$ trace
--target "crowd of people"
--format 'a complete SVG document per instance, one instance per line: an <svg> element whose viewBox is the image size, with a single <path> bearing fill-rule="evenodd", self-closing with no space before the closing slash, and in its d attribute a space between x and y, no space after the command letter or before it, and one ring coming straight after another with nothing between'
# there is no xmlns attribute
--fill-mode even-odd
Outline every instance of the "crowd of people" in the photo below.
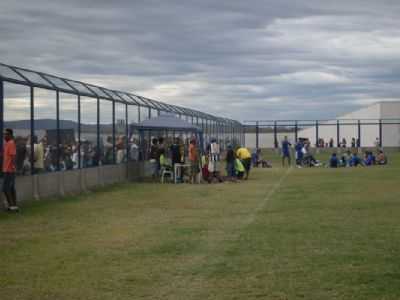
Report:
<svg viewBox="0 0 400 300"><path fill-rule="evenodd" d="M57 150L55 143L49 143L46 135L39 139L37 136L33 136L33 162L31 158L31 136L23 137L19 136L15 138L16 150L16 173L19 175L38 174L46 172L53 172L59 170L63 171L75 169L80 167L85 168L100 166L114 163L114 158L113 149L115 149L115 162L118 164L126 162L129 154L129 160L139 160L139 151L138 140L134 138L129 139L128 150L126 143L126 137L122 135L116 137L115 148L113 148L112 136L107 136L101 139L100 147L96 142L92 142L83 138L80 143L76 141L64 141Z"/></svg>
<svg viewBox="0 0 400 300"><path fill-rule="evenodd" d="M82 167L98 166L113 163L115 154L115 162L120 163L125 162L129 158L135 160L147 160L151 163L153 179L159 180L162 173L167 170L172 174L176 182L186 182L193 183L201 181L211 183L229 181L237 182L241 180L248 180L251 167L260 167L269 168L273 165L263 158L261 149L255 149L252 153L244 146L228 144L226 149L220 146L219 141L215 139L211 139L204 148L195 137L188 138L170 137L166 138L160 137L141 141L145 150L139 150L139 141L132 137L126 145L127 139L122 135L116 138L115 149L111 137L107 137L106 141L100 148L87 141L81 142L80 147L75 143L60 147L59 161L61 171L78 168L79 162L78 148L81 152L80 158ZM30 164L31 139L14 138L12 129L7 128L4 132L4 147L1 158L3 163L3 190L9 211L18 211L15 186L15 175L29 172L33 167L33 173L49 172L57 170L57 149L47 143L46 137L39 140L36 136L32 136L34 159ZM334 151L326 164L322 163L315 158L310 150L310 141L306 139L298 139L294 146L296 167L328 166L332 168L383 165L387 164L388 160L382 149L378 148L376 154L369 150L365 151L363 157L359 157L357 152L348 150L339 155ZM291 153L292 145L286 135L281 142L282 167L291 166ZM176 164L187 166L181 170L175 168ZM225 168L221 165L225 160Z"/></svg>
<svg viewBox="0 0 400 300"><path fill-rule="evenodd" d="M387 157L381 148L379 148L379 141L375 142L376 155L370 150L365 150L363 157L359 157L356 149L344 151L340 156L334 151L326 164L316 159L310 150L312 145L308 139L299 139L294 146L296 165L299 169L306 166L311 167L328 166L333 168L342 167L372 166L375 165L386 165L388 161ZM285 163L290 166L291 164L291 151L290 149L292 145L286 135L281 143L281 148L282 166L285 167ZM352 144L357 142L354 138ZM343 144L347 143L344 138Z"/></svg>
<svg viewBox="0 0 400 300"><path fill-rule="evenodd" d="M372 151L365 151L363 158L359 157L357 153L355 152L348 151L339 157L336 152L332 153L332 154L329 160L329 167L333 168L344 167L372 166L375 165L385 165L389 162L383 150L378 150L375 156Z"/></svg>
<svg viewBox="0 0 400 300"><path fill-rule="evenodd" d="M166 143L164 138L152 138L151 146L149 150L149 161L151 165L152 178L158 180L164 171L172 172L176 182L187 182L192 183L204 181L210 183L229 181L236 181L240 179L247 180L252 162L252 156L247 148L238 146L228 145L226 151L220 145L216 139L211 139L209 143L202 150L202 145L193 137L185 141L177 137L173 139L172 143ZM223 154L225 157L225 168L226 174L223 174L222 169ZM180 166L186 166L186 168L175 168L176 163Z"/></svg>
<svg viewBox="0 0 400 300"><path fill-rule="evenodd" d="M361 147L359 138L352 137L351 140L350 144L349 145L345 137L344 137L339 141L338 146L340 148L345 148L349 147L354 148L359 148ZM333 138L330 138L329 141L325 141L323 138L319 138L317 144L318 147L321 148L333 148L335 147L335 143ZM378 143L379 143L379 139L377 138Z"/></svg>

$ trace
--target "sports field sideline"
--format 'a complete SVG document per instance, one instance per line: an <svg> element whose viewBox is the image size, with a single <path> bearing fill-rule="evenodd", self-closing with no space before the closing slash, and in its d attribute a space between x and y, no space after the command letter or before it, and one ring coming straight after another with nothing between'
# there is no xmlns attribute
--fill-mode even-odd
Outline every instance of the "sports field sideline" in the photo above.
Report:
<svg viewBox="0 0 400 300"><path fill-rule="evenodd" d="M334 169L322 168L300 169L282 169L277 162L273 169L253 169L248 182L206 185L138 184L124 184L76 197L26 204L20 214L0 213L0 299L197 299L400 299L400 155L390 156L390 166L383 167Z"/></svg>

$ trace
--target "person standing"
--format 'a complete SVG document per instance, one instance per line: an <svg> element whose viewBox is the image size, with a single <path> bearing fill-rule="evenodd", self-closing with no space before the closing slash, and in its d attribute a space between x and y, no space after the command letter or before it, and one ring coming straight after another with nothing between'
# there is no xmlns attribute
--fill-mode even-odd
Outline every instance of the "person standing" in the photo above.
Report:
<svg viewBox="0 0 400 300"><path fill-rule="evenodd" d="M297 167L301 168L303 160L304 155L303 150L303 146L304 148L303 142L300 140L299 139L295 146L296 156L296 163Z"/></svg>
<svg viewBox="0 0 400 300"><path fill-rule="evenodd" d="M173 167L176 163L181 163L181 156L180 145L180 141L178 137L174 138L174 143L170 146L171 159Z"/></svg>
<svg viewBox="0 0 400 300"><path fill-rule="evenodd" d="M3 192L5 195L8 205L8 211L18 211L19 209L17 205L16 192L15 186L16 160L16 147L13 135L13 129L7 128L4 133L4 138L5 142L3 152Z"/></svg>
<svg viewBox="0 0 400 300"><path fill-rule="evenodd" d="M34 172L35 174L39 174L43 172L44 170L44 159L45 155L44 148L42 141L39 142L38 137L36 136L33 137L34 147L34 164L33 162Z"/></svg>
<svg viewBox="0 0 400 300"><path fill-rule="evenodd" d="M282 142L282 165L284 168L285 164L285 159L289 160L288 161L288 165L290 166L291 165L290 148L291 144L288 140L288 138L289 137L285 136L283 141Z"/></svg>
<svg viewBox="0 0 400 300"><path fill-rule="evenodd" d="M197 176L200 170L199 169L199 155L198 150L196 146L196 141L197 140L193 139L190 141L188 154L190 163L190 175L189 182L191 183L195 183L196 176Z"/></svg>
<svg viewBox="0 0 400 300"><path fill-rule="evenodd" d="M152 142L150 149L150 155L149 153L150 158L149 162L150 161L152 168L152 178L155 179L158 177L159 171L159 156L158 139L154 138L153 137Z"/></svg>
<svg viewBox="0 0 400 300"><path fill-rule="evenodd" d="M170 147L171 160L172 164L172 168L174 171L174 175L176 180L181 180L182 178L180 170L180 168L178 168L175 170L175 164L180 164L181 162L181 157L180 140L177 136L176 138L175 136L173 144ZM175 171L176 171L177 174L175 174Z"/></svg>
<svg viewBox="0 0 400 300"><path fill-rule="evenodd" d="M244 147L240 147L242 148L237 149L236 154L238 159L241 160L245 170L245 180L249 179L248 178L251 166L251 155L248 149Z"/></svg>
<svg viewBox="0 0 400 300"><path fill-rule="evenodd" d="M231 180L235 178L235 156L233 149L231 145L228 145L228 149L226 155L226 167L227 175Z"/></svg>

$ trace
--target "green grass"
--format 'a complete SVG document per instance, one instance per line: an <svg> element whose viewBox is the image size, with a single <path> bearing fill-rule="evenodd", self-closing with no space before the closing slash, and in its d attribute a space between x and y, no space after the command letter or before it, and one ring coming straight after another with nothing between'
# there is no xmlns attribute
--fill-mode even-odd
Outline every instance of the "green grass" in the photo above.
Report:
<svg viewBox="0 0 400 300"><path fill-rule="evenodd" d="M97 192L75 197L26 204L19 215L0 213L0 299L274 299L400 299L400 228L398 224L400 217L400 155L392 155L390 167L381 167L331 170L326 168L300 169L286 169L278 168L253 170L248 182L207 185L183 185L133 184L117 185ZM271 155L270 159L279 165L279 158Z"/></svg>

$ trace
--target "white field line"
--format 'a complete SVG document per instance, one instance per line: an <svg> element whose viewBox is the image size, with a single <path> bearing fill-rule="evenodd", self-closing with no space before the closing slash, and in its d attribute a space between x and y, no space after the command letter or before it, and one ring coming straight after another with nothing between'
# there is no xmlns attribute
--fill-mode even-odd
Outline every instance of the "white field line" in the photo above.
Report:
<svg viewBox="0 0 400 300"><path fill-rule="evenodd" d="M158 292L160 297L161 298L166 299L165 295L174 295L176 299L185 299L181 292L185 294L190 289L200 291L207 288L205 279L201 277L197 278L192 276L186 276L178 281L172 281ZM278 181L267 191L265 196L248 217L241 220L239 225L230 237L230 240L235 240L239 239L244 229L252 224L257 216L259 211L265 207L275 193L282 185L285 180L291 172L293 168L288 168ZM200 266L212 263L214 256L211 259L208 254L193 257L188 265L187 261L180 262L185 265L180 267L190 269L191 266L198 265ZM221 246L218 242L211 245L210 252L221 250Z"/></svg>
<svg viewBox="0 0 400 300"><path fill-rule="evenodd" d="M252 223L256 217L259 211L263 209L267 204L275 193L275 192L279 190L285 180L289 175L292 172L293 168L289 167L286 171L281 177L272 187L266 194L266 195L262 201L260 201L260 202L253 212L243 223L243 227L246 227Z"/></svg>

